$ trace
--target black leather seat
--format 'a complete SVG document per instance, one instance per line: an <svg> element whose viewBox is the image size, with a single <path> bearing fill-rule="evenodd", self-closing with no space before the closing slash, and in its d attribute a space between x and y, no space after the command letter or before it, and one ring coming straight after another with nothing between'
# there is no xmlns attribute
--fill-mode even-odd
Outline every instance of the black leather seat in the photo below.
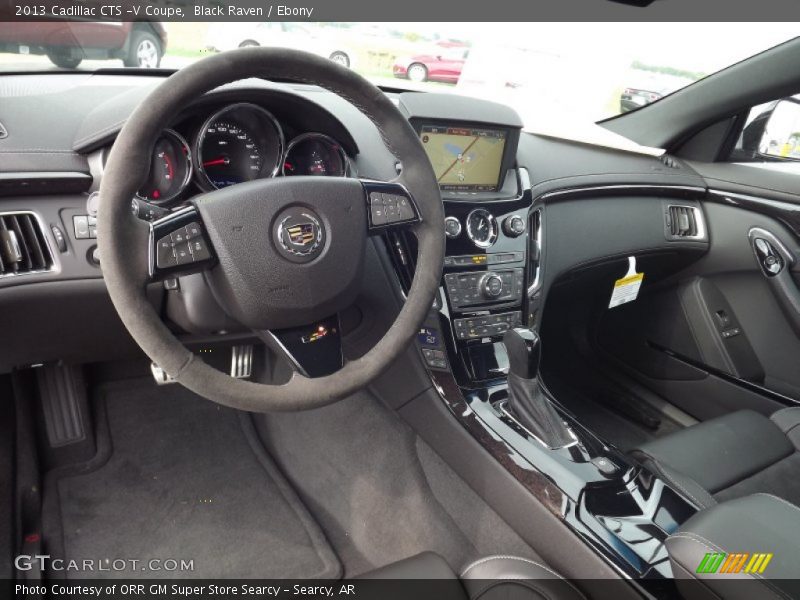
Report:
<svg viewBox="0 0 800 600"><path fill-rule="evenodd" d="M458 577L442 557L432 552L425 552L378 569L359 577L358 579L460 580L461 585L447 588L447 598L478 600L585 600L585 596L572 584L547 567L532 560L511 556L492 556L480 559L468 565Z"/></svg>
<svg viewBox="0 0 800 600"><path fill-rule="evenodd" d="M800 509L776 497L765 494L754 495L724 502L694 515L665 541L678 587L683 597L688 599L729 600L749 600L755 598L785 599L800 598L800 562L796 559L800 548ZM717 562L711 560L709 556L718 557L725 556ZM705 562L706 568L699 567Z"/></svg>
<svg viewBox="0 0 800 600"><path fill-rule="evenodd" d="M749 410L740 411L701 423L643 445L631 451L631 455L683 493L700 508L707 508L719 502L758 493L768 493L800 506L800 407L779 410L769 418Z"/></svg>

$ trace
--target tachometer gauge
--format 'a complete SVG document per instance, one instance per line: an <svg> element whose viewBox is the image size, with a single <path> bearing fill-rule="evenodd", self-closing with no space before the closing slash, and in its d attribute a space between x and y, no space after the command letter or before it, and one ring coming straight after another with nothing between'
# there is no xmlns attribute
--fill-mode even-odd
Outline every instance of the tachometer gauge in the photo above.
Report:
<svg viewBox="0 0 800 600"><path fill-rule="evenodd" d="M176 198L185 188L189 181L192 172L191 153L187 141L173 130L164 130L156 142L151 158L150 169L146 182L139 190L137 194L142 199L156 203L164 203Z"/></svg>
<svg viewBox="0 0 800 600"><path fill-rule="evenodd" d="M496 220L493 215L484 209L475 209L469 213L466 219L466 231L469 238L475 245L481 248L488 248L497 240L498 234L498 225Z"/></svg>
<svg viewBox="0 0 800 600"><path fill-rule="evenodd" d="M269 112L257 105L245 103L228 106L211 116L205 123L198 136L197 167L204 179L204 183L213 188L219 188L260 178L273 176L278 172L283 151L284 141L282 130L275 119Z"/></svg>
<svg viewBox="0 0 800 600"><path fill-rule="evenodd" d="M288 176L295 175L318 176L331 176L338 177L345 176L347 171L347 161L346 156L340 144L329 136L319 133L305 133L295 138L289 143L283 163L283 175Z"/></svg>

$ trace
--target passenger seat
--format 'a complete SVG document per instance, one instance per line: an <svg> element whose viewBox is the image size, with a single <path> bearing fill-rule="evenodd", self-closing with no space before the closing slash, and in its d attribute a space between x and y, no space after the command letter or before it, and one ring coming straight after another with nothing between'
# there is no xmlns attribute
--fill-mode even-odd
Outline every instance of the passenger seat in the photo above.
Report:
<svg viewBox="0 0 800 600"><path fill-rule="evenodd" d="M645 444L631 451L632 456L680 491L700 509L708 508L719 502L758 493L768 493L800 506L800 406L778 410L769 418L750 410L739 411L701 423Z"/></svg>
<svg viewBox="0 0 800 600"><path fill-rule="evenodd" d="M432 551L419 554L383 567L358 577L358 579L427 580L460 580L460 585L447 586L439 597L455 600L533 600L585 600L585 596L571 583L547 567L529 559L511 556L490 556L476 561L467 566L458 577L442 557Z"/></svg>

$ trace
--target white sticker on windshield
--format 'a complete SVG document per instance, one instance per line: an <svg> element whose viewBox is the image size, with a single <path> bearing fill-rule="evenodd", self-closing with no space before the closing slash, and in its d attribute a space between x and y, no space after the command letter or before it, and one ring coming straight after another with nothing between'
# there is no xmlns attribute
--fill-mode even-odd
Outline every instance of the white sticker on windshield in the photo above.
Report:
<svg viewBox="0 0 800 600"><path fill-rule="evenodd" d="M634 256L628 257L629 267L627 274L622 278L615 282L608 308L613 308L632 301L636 300L644 278L644 273L636 273L636 260Z"/></svg>

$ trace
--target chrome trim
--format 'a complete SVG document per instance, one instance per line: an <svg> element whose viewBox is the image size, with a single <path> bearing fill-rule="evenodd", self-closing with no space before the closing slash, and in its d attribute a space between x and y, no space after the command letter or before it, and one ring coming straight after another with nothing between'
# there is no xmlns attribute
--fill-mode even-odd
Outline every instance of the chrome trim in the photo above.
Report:
<svg viewBox="0 0 800 600"><path fill-rule="evenodd" d="M151 373L157 385L161 386L164 385L176 383L176 380L170 375L162 368L154 362L151 362L150 369L151 369Z"/></svg>
<svg viewBox="0 0 800 600"><path fill-rule="evenodd" d="M38 213L28 210L13 211L0 212L0 218L6 216L32 215L40 229L45 244L45 248L50 257L51 266L46 269L36 269L22 272L0 273L0 279L6 279L21 276L52 273L59 270L56 261L56 255L53 251L49 235L53 235L48 230L43 220Z"/></svg>
<svg viewBox="0 0 800 600"><path fill-rule="evenodd" d="M278 150L276 162L272 171L269 177L275 177L280 170L281 162L284 156L285 142L285 136L282 127L276 118L267 110L261 106L250 102L240 102L227 105L213 113L203 124L199 131L199 134L195 145L196 149L195 155L196 159L196 172L203 176L204 182L212 189L219 189L210 179L206 173L202 165L202 147L206 132L210 124L224 115L235 110L245 108L252 109L263 114L271 123L275 129L278 137Z"/></svg>
<svg viewBox="0 0 800 600"><path fill-rule="evenodd" d="M86 173L78 172L36 171L30 172L4 172L0 173L0 181L37 180L62 179L73 179L78 180L82 179L86 180L91 179L91 175Z"/></svg>
<svg viewBox="0 0 800 600"><path fill-rule="evenodd" d="M705 218L702 210L698 207L690 205L676 204L667 204L667 210L674 208L684 208L691 209L695 214L696 222L698 225L698 233L695 235L685 235L687 236L669 233L671 240L700 240L706 238L706 231Z"/></svg>
<svg viewBox="0 0 800 600"><path fill-rule="evenodd" d="M186 148L186 161L188 166L183 180L180 185L179 189L173 195L157 199L151 199L141 195L139 190L136 191L136 197L142 200L158 205L170 202L179 196L186 188L191 180L194 171L193 156L191 148L186 139L174 130L169 128L163 130L156 140L156 145L160 138L170 135L174 137L178 142ZM152 164L152 155L151 157L151 166ZM155 143L153 149L155 151ZM148 171L148 178L150 174Z"/></svg>
<svg viewBox="0 0 800 600"><path fill-rule="evenodd" d="M748 232L748 238L758 261L758 255L755 248L755 238L763 238L767 240L777 248L781 253L788 266L792 266L795 262L795 257L786 247L780 239L773 233L761 227L751 227Z"/></svg>
<svg viewBox="0 0 800 600"><path fill-rule="evenodd" d="M445 234L448 239L454 239L460 236L462 232L462 226L460 221L457 217L451 216L447 216L445 219ZM457 233L450 235L447 229L447 223L454 221L457 225Z"/></svg>
<svg viewBox="0 0 800 600"><path fill-rule="evenodd" d="M286 231L285 226L286 222L297 217L293 215L286 216L278 225L277 232L277 238L280 245L283 249L293 255L303 257L311 255L319 248L322 243L324 230L319 220L307 212L301 212L300 216L308 218L314 228L312 243L306 248L304 244L294 245L291 241L287 243L284 237Z"/></svg>
<svg viewBox="0 0 800 600"><path fill-rule="evenodd" d="M87 162L89 167L90 176L92 177L92 182L89 189L90 193L99 191L104 171L107 148L101 148L89 154L87 158Z"/></svg>
<svg viewBox="0 0 800 600"><path fill-rule="evenodd" d="M534 215L538 214L538 225L535 238L535 242L538 258L534 278L532 282L527 289L527 292L529 297L537 291L541 285L542 263L542 247L543 237L542 233L543 227L543 212L540 207L531 212L531 220L533 220Z"/></svg>
<svg viewBox="0 0 800 600"><path fill-rule="evenodd" d="M292 139L287 146L282 156L281 161L280 171L283 176L286 176L285 169L285 164L289 157L290 153L297 144L312 139L319 139L325 141L334 150L338 153L342 162L343 172L339 175L333 177L347 177L349 162L346 154L341 144L335 139L325 134L316 132L308 132L297 136Z"/></svg>
<svg viewBox="0 0 800 600"><path fill-rule="evenodd" d="M481 208L476 208L469 212L465 220L465 225L467 236L477 247L484 249L491 247L497 240L499 232L499 227L495 218L488 210ZM491 227L489 238L486 242L483 242L476 240L471 230L470 223L471 218L476 213L484 213Z"/></svg>
<svg viewBox="0 0 800 600"><path fill-rule="evenodd" d="M231 348L231 361L230 376L234 378L245 379L249 378L252 374L253 344L236 345Z"/></svg>
<svg viewBox="0 0 800 600"><path fill-rule="evenodd" d="M517 171L520 183L520 189L523 193L528 190L532 189L531 179L527 168L523 167L518 167Z"/></svg>

